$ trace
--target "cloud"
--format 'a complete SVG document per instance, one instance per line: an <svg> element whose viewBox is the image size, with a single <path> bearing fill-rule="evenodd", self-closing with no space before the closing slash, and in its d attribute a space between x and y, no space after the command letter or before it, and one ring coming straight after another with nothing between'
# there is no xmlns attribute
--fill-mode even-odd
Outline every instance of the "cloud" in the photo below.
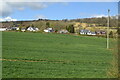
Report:
<svg viewBox="0 0 120 80"><path fill-rule="evenodd" d="M7 21L17 21L17 19L14 19L8 16L9 17L1 18L0 17L0 22Z"/></svg>
<svg viewBox="0 0 120 80"><path fill-rule="evenodd" d="M29 8L35 10L39 10L45 8L49 5L48 3L40 2L36 3L38 2L10 2L2 1L4 2L0 2L0 16L6 17L9 16L13 13L14 13L15 9L20 10L18 11L26 10L24 9Z"/></svg>
<svg viewBox="0 0 120 80"><path fill-rule="evenodd" d="M22 8L20 7L24 8L29 7L29 8L37 10L38 9L46 8L47 7L47 3L41 2L36 3L38 2L10 2L7 4L13 7L11 8L15 7L13 8Z"/></svg>
<svg viewBox="0 0 120 80"><path fill-rule="evenodd" d="M0 16L6 16L11 14L12 13L12 9L11 6L7 5L5 2L1 2L3 3L0 3L0 8L1 6L0 10L1 14Z"/></svg>
<svg viewBox="0 0 120 80"><path fill-rule="evenodd" d="M18 10L23 11L24 9L24 7L19 7Z"/></svg>
<svg viewBox="0 0 120 80"><path fill-rule="evenodd" d="M34 17L37 19L47 19L47 17L43 15L38 15Z"/></svg>
<svg viewBox="0 0 120 80"><path fill-rule="evenodd" d="M1 12L0 16L6 17L12 15L10 14L14 13L15 10L17 10L21 11L27 9L25 8L29 8L33 10L42 10L40 9L46 8L50 5L55 4L53 3L58 2L61 0L51 0L55 2L51 2L47 1L49 2L44 1L46 2L41 2L41 0L36 0L32 1L34 0L31 1L33 2L30 2L31 0L3 0L4 1L0 2L0 14ZM67 5L69 4L65 2L61 2L61 4Z"/></svg>
<svg viewBox="0 0 120 80"><path fill-rule="evenodd" d="M101 14L99 15L94 15L90 17L93 17L98 18L107 17L107 15Z"/></svg>

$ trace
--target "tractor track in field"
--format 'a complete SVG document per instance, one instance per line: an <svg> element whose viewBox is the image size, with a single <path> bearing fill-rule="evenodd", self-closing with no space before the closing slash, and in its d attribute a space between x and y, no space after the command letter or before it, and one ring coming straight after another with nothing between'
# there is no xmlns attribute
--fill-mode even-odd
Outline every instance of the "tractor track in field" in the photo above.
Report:
<svg viewBox="0 0 120 80"><path fill-rule="evenodd" d="M45 62L58 63L68 63L65 61L53 61L41 60L40 61L36 60L23 60L11 59L0 59L0 61L14 61L27 62Z"/></svg>
<svg viewBox="0 0 120 80"><path fill-rule="evenodd" d="M10 59L0 59L0 61L9 61L18 62L16 61L21 62L42 62L55 63L63 63L68 64L68 63L72 64L76 64L76 63L75 61L71 61L57 60L52 61L46 60L41 60L43 59L39 60L24 60ZM84 63L87 64L85 63L94 64L101 64L101 62L98 62L94 61L96 62L92 61L94 62L88 61L82 61L78 62L77 63ZM108 64L106 62L102 62L102 64Z"/></svg>

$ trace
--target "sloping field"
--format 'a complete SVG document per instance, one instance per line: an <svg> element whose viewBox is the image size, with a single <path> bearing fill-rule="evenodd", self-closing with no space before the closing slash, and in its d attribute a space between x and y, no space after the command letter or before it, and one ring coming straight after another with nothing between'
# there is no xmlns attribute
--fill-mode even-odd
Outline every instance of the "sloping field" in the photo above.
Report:
<svg viewBox="0 0 120 80"><path fill-rule="evenodd" d="M27 33L17 32L3 32L3 78L106 78L108 69L110 66L110 62L112 59L112 53L108 50L106 48L106 39L104 38L79 36L63 34L54 34L48 33L50 34L40 33L33 33L25 32Z"/></svg>

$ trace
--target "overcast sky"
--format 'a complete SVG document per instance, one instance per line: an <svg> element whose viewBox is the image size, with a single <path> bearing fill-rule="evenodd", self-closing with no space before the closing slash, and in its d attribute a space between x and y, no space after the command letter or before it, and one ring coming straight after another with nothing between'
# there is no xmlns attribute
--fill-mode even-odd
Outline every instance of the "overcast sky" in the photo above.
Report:
<svg viewBox="0 0 120 80"><path fill-rule="evenodd" d="M0 13L1 11L2 15L0 15L0 21L9 20L14 20L12 21L19 20L35 20L40 18L45 19L55 19L53 20L60 19L72 19L81 18L96 17L107 16L107 10L109 9L111 10L110 15L113 16L118 14L118 3L116 2L43 2L45 3L41 2L2 2L2 5L0 2L0 5L3 7L0 9Z"/></svg>

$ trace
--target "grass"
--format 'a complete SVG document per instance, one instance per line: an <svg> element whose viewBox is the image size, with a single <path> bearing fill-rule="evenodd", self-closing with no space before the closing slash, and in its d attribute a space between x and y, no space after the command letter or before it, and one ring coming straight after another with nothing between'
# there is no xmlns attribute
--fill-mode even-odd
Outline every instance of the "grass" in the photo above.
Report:
<svg viewBox="0 0 120 80"><path fill-rule="evenodd" d="M106 78L108 77L107 74L106 74L110 65L110 62L112 58L112 54L111 51L107 50L106 47L106 39L104 38L80 36L71 35L63 34L57 34L47 33L49 34L43 33L32 33L28 32L24 33L20 32L3 32L3 60L3 78Z"/></svg>

